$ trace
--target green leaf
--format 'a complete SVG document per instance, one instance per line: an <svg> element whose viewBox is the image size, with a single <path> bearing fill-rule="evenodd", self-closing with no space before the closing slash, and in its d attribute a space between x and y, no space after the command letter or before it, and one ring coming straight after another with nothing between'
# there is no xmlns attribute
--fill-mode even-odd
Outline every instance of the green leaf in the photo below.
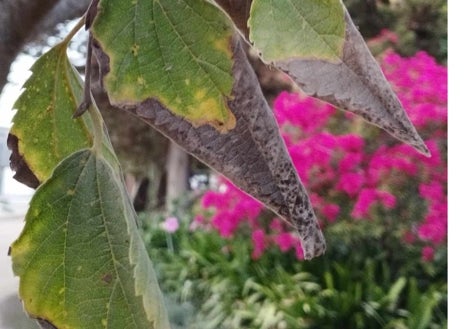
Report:
<svg viewBox="0 0 464 329"><path fill-rule="evenodd" d="M384 301L389 304L388 305L389 309L392 310L396 309L396 305L397 305L400 298L401 294L405 287L407 283L407 279L404 277L399 277L393 284L390 288L387 294L383 299L382 301Z"/></svg>
<svg viewBox="0 0 464 329"><path fill-rule="evenodd" d="M234 30L229 20L218 7L204 0L161 0L157 1L149 0L101 0L98 5L98 11L92 26L93 36L109 59L108 73L105 77L104 81L111 103L119 106L140 103L148 99L156 99L173 113L187 120L196 126L209 124L221 131L226 131L235 127L235 118L229 108L227 102L231 97L233 81L230 43Z"/></svg>
<svg viewBox="0 0 464 329"><path fill-rule="evenodd" d="M340 0L319 0L315 1L301 0L254 0L252 4L249 22L250 30L250 39L262 54L264 61L275 61L293 58L310 58L335 62L339 62L343 50L345 27L343 19L343 7Z"/></svg>
<svg viewBox="0 0 464 329"><path fill-rule="evenodd" d="M20 296L28 313L33 317L49 323L58 328L169 328L164 308L152 265L137 230L134 213L129 202L117 169L113 168L103 157L95 154L93 150L86 149L73 154L61 162L48 180L41 185L32 199L24 230L11 247L14 273L20 277Z"/></svg>
<svg viewBox="0 0 464 329"><path fill-rule="evenodd" d="M57 163L70 154L78 150L92 145L92 138L89 128L89 117L86 115L79 119L72 119L72 115L82 100L82 85L76 72L69 62L66 53L67 43L61 43L53 48L36 61L31 69L33 74L24 85L25 90L14 105L17 112L13 119L13 124L10 133L18 139L18 151L34 175L42 182L49 177Z"/></svg>

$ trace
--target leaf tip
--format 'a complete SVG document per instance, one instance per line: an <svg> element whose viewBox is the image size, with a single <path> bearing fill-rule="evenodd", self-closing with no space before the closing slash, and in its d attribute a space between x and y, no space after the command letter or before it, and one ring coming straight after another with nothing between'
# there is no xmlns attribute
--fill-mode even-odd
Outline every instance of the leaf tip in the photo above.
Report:
<svg viewBox="0 0 464 329"><path fill-rule="evenodd" d="M427 146L413 125L408 119L409 124L405 130L386 129L382 126L381 128L385 129L389 134L406 144L412 147L419 153L429 158L431 157L431 153Z"/></svg>
<svg viewBox="0 0 464 329"><path fill-rule="evenodd" d="M430 151L423 141L420 145L415 146L415 149L420 153L425 156L425 157L430 158L432 155Z"/></svg>
<svg viewBox="0 0 464 329"><path fill-rule="evenodd" d="M308 230L309 234L306 236L302 236L301 240L301 244L303 251L305 260L310 260L316 257L320 256L324 254L326 250L326 244L325 239L322 232L318 226L315 228L309 225Z"/></svg>

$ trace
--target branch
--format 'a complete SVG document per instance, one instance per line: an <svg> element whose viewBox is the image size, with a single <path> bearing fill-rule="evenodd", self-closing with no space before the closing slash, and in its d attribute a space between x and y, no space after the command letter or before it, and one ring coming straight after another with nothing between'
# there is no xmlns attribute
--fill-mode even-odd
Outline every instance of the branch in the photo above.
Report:
<svg viewBox="0 0 464 329"><path fill-rule="evenodd" d="M82 15L87 7L89 2L88 0L44 0L40 1L32 0L4 0L0 2L0 91L2 90L7 81L7 77L11 64L26 44L35 40L41 35L52 33L55 26L59 23Z"/></svg>

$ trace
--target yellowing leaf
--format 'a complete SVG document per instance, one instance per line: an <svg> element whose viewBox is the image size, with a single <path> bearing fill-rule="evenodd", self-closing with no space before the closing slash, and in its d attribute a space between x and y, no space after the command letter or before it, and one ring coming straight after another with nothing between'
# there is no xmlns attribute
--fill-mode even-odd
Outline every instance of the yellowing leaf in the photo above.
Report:
<svg viewBox="0 0 464 329"><path fill-rule="evenodd" d="M41 182L48 178L58 162L76 150L92 145L92 138L88 128L89 120L87 115L80 119L72 120L72 115L79 105L82 99L82 89L81 82L68 60L66 53L66 44L62 43L53 48L39 59L32 67L32 75L24 85L25 90L17 101L14 106L17 110L10 133L18 139L17 143L18 151L32 172Z"/></svg>
<svg viewBox="0 0 464 329"><path fill-rule="evenodd" d="M221 131L226 131L235 127L235 119L227 104L231 97L233 81L230 43L234 30L226 16L215 6L203 0L160 0L156 1L148 0L129 1L125 0L101 0L98 5L98 11L92 26L93 36L109 59L109 64L103 68L108 73L103 80L112 104L120 106L139 103L149 99L156 99L172 112L197 126L209 124Z"/></svg>
<svg viewBox="0 0 464 329"><path fill-rule="evenodd" d="M11 247L14 273L20 277L20 296L29 315L47 322L59 329L128 328L139 329L150 328L165 329L169 326L152 265L136 227L135 216L120 178L119 171L93 150L86 149L73 154L62 161L48 180L41 185L32 199L24 230Z"/></svg>

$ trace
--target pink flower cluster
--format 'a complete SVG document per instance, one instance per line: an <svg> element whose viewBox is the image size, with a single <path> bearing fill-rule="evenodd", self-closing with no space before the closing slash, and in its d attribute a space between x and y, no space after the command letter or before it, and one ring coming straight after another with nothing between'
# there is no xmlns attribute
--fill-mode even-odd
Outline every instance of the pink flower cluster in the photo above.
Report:
<svg viewBox="0 0 464 329"><path fill-rule="evenodd" d="M403 58L393 52L387 52L382 58L381 64L387 78L391 83L416 127L430 149L432 156L427 158L417 153L409 146L397 142L377 128L369 126L353 115L336 110L328 104L298 94L282 93L275 101L275 114L283 136L300 177L309 190L312 203L321 220L322 227L340 219L369 220L386 217L411 223L410 228L405 234L405 242L423 244L423 260L433 259L434 246L447 242L447 200L446 189L447 179L446 156L447 116L447 70L422 51L410 58ZM231 237L243 222L251 228L254 247L252 258L258 258L271 245L276 245L284 252L295 249L298 257L302 257L297 236L278 219L273 219L265 226L262 221L264 207L226 181L220 191L209 191L202 197L202 206L213 211L209 222L224 237ZM422 214L420 218L415 218L418 213Z"/></svg>
<svg viewBox="0 0 464 329"><path fill-rule="evenodd" d="M204 194L201 200L201 204L204 209L215 209L207 222L204 216L199 215L194 219L195 227L205 227L205 224L210 226L219 232L220 235L225 238L231 238L240 227L241 224L246 224L252 231L251 237L254 247L252 254L253 259L259 258L270 245L275 244L283 251L287 251L294 247L297 252L297 256L303 258L303 254L299 240L295 233L290 233L285 230L285 225L280 219L274 218L269 226L271 234L266 232L263 228L263 224L260 220L260 215L264 208L261 204L238 189L227 180L222 180L221 187L218 191L209 191Z"/></svg>
<svg viewBox="0 0 464 329"><path fill-rule="evenodd" d="M202 196L201 204L204 208L208 208L212 207L218 210L214 213L210 219L211 225L219 232L221 236L227 238L231 237L238 228L241 222L246 221L250 223L253 227L257 227L255 222L264 207L261 204L238 189L229 182L228 181L224 181L220 191L209 191Z"/></svg>
<svg viewBox="0 0 464 329"><path fill-rule="evenodd" d="M381 64L383 70L388 80L393 86L403 105L406 109L411 120L418 130L430 125L436 127L444 124L447 120L447 68L437 64L433 57L422 51L417 53L414 57L405 58L393 52L387 52L383 57ZM442 134L447 132L442 130L436 133Z"/></svg>

